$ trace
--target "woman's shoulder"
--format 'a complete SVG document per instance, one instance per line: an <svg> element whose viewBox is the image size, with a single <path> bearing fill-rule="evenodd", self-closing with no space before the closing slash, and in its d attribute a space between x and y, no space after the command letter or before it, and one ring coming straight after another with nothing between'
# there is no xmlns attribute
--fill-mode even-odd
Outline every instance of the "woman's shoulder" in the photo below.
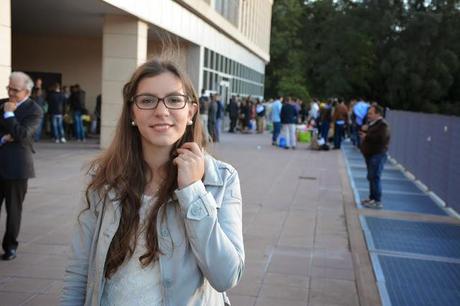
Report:
<svg viewBox="0 0 460 306"><path fill-rule="evenodd" d="M228 175L237 174L237 170L230 164L221 160L218 159L207 153L205 155L205 160L206 168L207 172L216 172L220 174L220 176L224 176Z"/></svg>

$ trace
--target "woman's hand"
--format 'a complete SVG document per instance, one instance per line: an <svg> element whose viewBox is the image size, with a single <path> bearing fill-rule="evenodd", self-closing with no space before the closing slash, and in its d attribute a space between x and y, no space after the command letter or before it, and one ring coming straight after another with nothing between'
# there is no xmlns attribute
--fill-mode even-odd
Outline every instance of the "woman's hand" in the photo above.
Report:
<svg viewBox="0 0 460 306"><path fill-rule="evenodd" d="M172 161L176 164L178 168L178 175L177 179L179 190L199 180L201 180L204 174L204 154L197 144L198 143L192 142L187 142L177 149L178 156Z"/></svg>

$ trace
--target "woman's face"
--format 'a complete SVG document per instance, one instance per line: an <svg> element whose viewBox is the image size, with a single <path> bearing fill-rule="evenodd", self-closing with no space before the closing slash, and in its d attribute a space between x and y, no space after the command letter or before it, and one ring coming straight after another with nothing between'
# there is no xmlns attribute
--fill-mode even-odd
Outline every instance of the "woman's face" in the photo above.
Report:
<svg viewBox="0 0 460 306"><path fill-rule="evenodd" d="M184 108L180 109L168 109L165 105L164 101L159 101L155 109L141 109L133 102L132 109L133 118L141 135L143 146L148 145L156 147L170 147L180 139L184 135L188 121L192 119L196 111L196 104L187 102ZM185 90L180 79L170 72L166 72L156 76L145 78L139 82L135 96L146 95L147 98L142 98L137 102L143 102L148 103L149 100L148 95L160 98L177 95L186 95Z"/></svg>

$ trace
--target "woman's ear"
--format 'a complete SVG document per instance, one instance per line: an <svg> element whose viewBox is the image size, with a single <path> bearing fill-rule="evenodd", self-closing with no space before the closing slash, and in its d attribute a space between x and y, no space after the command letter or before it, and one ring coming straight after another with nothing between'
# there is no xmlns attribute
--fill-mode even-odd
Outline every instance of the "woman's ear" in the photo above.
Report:
<svg viewBox="0 0 460 306"><path fill-rule="evenodd" d="M190 103L191 107L189 107L188 120L192 120L196 113L197 113L198 109L198 104L196 103Z"/></svg>

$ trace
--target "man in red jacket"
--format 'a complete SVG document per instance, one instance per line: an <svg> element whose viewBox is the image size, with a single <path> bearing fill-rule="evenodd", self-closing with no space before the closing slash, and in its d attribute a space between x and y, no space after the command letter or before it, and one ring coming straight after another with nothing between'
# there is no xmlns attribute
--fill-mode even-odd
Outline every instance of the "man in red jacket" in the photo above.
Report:
<svg viewBox="0 0 460 306"><path fill-rule="evenodd" d="M390 130L387 122L383 118L383 108L375 103L370 108L367 115L369 124L361 130L360 135L362 142L360 149L365 159L367 167L367 177L370 189L369 198L362 201L362 205L368 208L381 209L383 206L381 202L382 189L381 184L381 176L384 165L387 159L387 154L390 138Z"/></svg>

